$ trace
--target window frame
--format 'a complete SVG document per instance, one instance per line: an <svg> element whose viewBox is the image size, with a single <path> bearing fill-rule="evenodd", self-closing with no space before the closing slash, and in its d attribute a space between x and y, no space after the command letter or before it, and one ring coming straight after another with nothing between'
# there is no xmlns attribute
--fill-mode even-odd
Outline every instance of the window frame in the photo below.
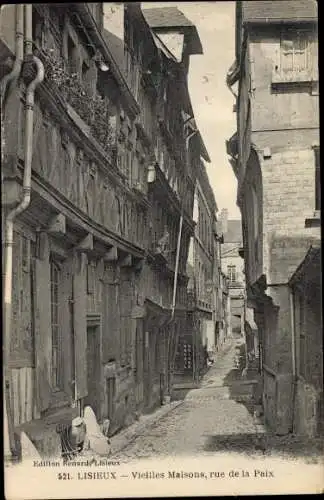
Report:
<svg viewBox="0 0 324 500"><path fill-rule="evenodd" d="M61 271L61 266L59 262L56 258L51 256L50 261L50 308L51 314L50 318L51 330L51 381L53 392L59 392L63 390L64 379L63 368L63 362L62 337L60 317L60 289L62 280ZM53 273L55 270L56 276L55 283L57 287L55 301L53 299ZM54 346L56 351L56 366L54 369ZM55 315L53 313L53 309L54 305L56 309ZM56 336L55 343L53 342L54 338L54 330ZM54 320L53 316L55 316L55 321Z"/></svg>
<svg viewBox="0 0 324 500"><path fill-rule="evenodd" d="M236 265L232 264L228 264L230 265L227 265L227 275L230 283L235 283L237 280L237 274ZM234 280L233 278L234 276Z"/></svg>
<svg viewBox="0 0 324 500"><path fill-rule="evenodd" d="M289 83L309 83L315 80L314 68L316 67L315 56L315 47L314 32L309 26L296 29L296 27L292 27L283 27L280 32L277 56L274 64L272 76L272 84ZM287 54L292 53L292 65L291 69L285 68L284 61L287 63L287 59L284 60L284 44L286 42L292 43L291 50L286 49ZM296 55L298 51L304 55L305 63L300 69L296 63ZM304 49L297 48L297 43L304 43Z"/></svg>

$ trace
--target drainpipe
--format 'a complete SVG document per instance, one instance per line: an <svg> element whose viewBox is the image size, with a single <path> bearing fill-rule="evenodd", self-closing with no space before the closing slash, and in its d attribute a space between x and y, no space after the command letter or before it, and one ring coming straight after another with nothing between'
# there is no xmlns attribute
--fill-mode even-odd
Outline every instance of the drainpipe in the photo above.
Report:
<svg viewBox="0 0 324 500"><path fill-rule="evenodd" d="M16 17L15 28L16 35L15 44L15 61L11 72L1 79L0 88L1 122L2 139L1 158L3 162L5 144L4 121L4 107L6 94L10 84L20 76L24 53L24 48L23 44L24 40L24 7L22 4L18 4L15 8ZM3 408L4 426L4 453L5 459L10 458L15 459L17 456L14 434L14 424L11 416L10 399L9 384L7 388L8 375L7 377L8 369L9 351L10 347L5 339L5 335L4 333L3 350L3 355L4 371L3 369L4 381L4 404ZM5 318L6 312L6 307L4 307L3 313ZM3 175L1 175L1 183L3 180Z"/></svg>
<svg viewBox="0 0 324 500"><path fill-rule="evenodd" d="M295 321L294 300L294 296L293 292L290 288L289 291L290 312L291 324L291 329L292 351L292 365L293 383L292 406L292 417L291 428L293 432L294 425L294 414L297 386L297 379L296 356L296 340Z"/></svg>
<svg viewBox="0 0 324 500"><path fill-rule="evenodd" d="M24 169L23 184L23 193L22 198L19 204L7 214L5 224L5 259L4 282L4 355L5 383L6 393L9 399L10 389L9 370L8 365L9 361L11 330L12 302L12 279L13 235L14 219L25 210L29 206L31 195L31 172L32 156L33 134L33 121L34 99L36 86L43 81L44 75L44 67L41 61L37 57L33 56L33 60L37 68L37 74L35 78L29 85L26 90L26 101L25 108L26 112L25 119ZM26 56L32 54L31 36L32 24L32 4L25 5ZM15 456L16 448L13 433L9 430L9 438L11 450ZM10 416L8 416L8 424L11 425Z"/></svg>
<svg viewBox="0 0 324 500"><path fill-rule="evenodd" d="M1 102L1 113L3 108L5 99L6 91L9 85L13 80L18 78L20 74L21 70L24 53L23 41L24 39L24 5L19 3L16 7L16 31L15 54L15 60L14 65L11 72L2 78L0 86Z"/></svg>

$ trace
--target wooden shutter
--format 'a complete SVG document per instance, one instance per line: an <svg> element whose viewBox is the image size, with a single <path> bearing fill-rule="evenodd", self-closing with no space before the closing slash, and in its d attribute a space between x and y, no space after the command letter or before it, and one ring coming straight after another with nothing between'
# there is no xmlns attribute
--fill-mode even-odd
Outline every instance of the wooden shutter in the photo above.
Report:
<svg viewBox="0 0 324 500"><path fill-rule="evenodd" d="M83 253L79 258L79 265L75 266L73 278L73 290L74 312L73 325L74 323L74 347L75 351L74 355L75 363L75 399L80 399L86 396L88 392L87 389L87 336L86 313L87 304L86 301L86 256Z"/></svg>
<svg viewBox="0 0 324 500"><path fill-rule="evenodd" d="M42 235L43 242L41 258L35 259L35 273L31 273L35 275L35 299L34 303L35 347L36 400L38 411L43 411L48 408L51 394L50 374L51 352L51 316L50 303L51 299L50 286L50 274L49 249L46 235Z"/></svg>
<svg viewBox="0 0 324 500"><path fill-rule="evenodd" d="M115 265L106 264L105 270L104 281L103 304L103 331L102 354L102 359L103 363L107 363L110 361L116 360L119 348L119 340L120 320L119 311L118 288L119 284L116 278Z"/></svg>
<svg viewBox="0 0 324 500"><path fill-rule="evenodd" d="M64 392L65 392L70 396L72 396L72 382L74 378L74 353L72 349L73 344L72 339L73 332L72 329L72 315L73 307L71 307L72 291L72 263L70 259L67 259L62 265L61 269L60 296L60 312L59 310L62 336L61 336L63 344L62 349L63 375Z"/></svg>
<svg viewBox="0 0 324 500"><path fill-rule="evenodd" d="M121 320L120 331L121 344L120 357L121 365L126 365L130 364L131 360L132 340L132 323L131 319L132 307L132 279L130 271L126 268L124 269L122 268L121 272L120 295L120 322Z"/></svg>

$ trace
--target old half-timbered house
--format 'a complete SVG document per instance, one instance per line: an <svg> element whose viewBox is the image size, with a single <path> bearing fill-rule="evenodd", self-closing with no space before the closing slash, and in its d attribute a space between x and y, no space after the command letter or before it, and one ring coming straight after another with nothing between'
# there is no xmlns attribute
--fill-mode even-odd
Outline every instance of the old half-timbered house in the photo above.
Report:
<svg viewBox="0 0 324 500"><path fill-rule="evenodd" d="M82 4L40 4L2 8L1 49L1 94L4 140L2 181L4 190L3 213L5 272L5 386L9 434L12 451L17 454L16 438L23 430L43 455L59 453L61 443L56 424L69 425L75 416L82 416L85 405L91 406L99 423L109 418L111 435L128 424L140 413L162 403L170 393L178 333L186 327L186 264L190 237L194 227L192 217L195 178L201 155L209 160L193 118L186 78L190 53L202 53L197 31L191 24L185 27L185 43L180 59L175 57L145 18L138 4Z"/></svg>
<svg viewBox="0 0 324 500"><path fill-rule="evenodd" d="M2 104L5 145L3 154L4 226L7 230L3 237L6 257L11 244L9 231L13 220L13 251L11 276L9 258L5 268L5 283L12 278L12 294L8 294L5 307L9 321L5 322L7 351L6 380L9 423L11 435L24 430L44 453L56 452L60 442L54 426L58 423L69 423L75 415L81 415L84 405L91 405L98 419L110 418L112 432L125 424L132 407L133 359L132 353L133 339L132 309L136 290L136 275L144 255L147 202L141 188L145 176L144 153L136 150L135 118L139 111L139 106L103 35L103 16L101 4L36 4L32 6L7 6L2 14L1 58L2 62ZM28 192L28 164L31 168L30 180L31 196L27 208L14 218L13 208L17 206L23 192ZM129 170L133 156L138 158L137 180ZM18 73L11 70L14 57L20 67ZM35 88L33 108L29 103Z"/></svg>
<svg viewBox="0 0 324 500"><path fill-rule="evenodd" d="M158 126L154 145L156 161L152 180L149 184L149 199L152 205L152 215L149 239L151 246L149 254L156 277L156 283L160 283L162 290L156 290L148 304L151 310L152 324L156 324L156 318L165 316L165 311L171 311L171 318L166 317L164 324L157 332L161 339L165 335L164 354L159 357L167 361L165 371L168 380L163 379L165 394L171 395L177 363L179 338L188 330L187 313L187 291L188 279L186 267L190 240L194 230L193 209L195 182L201 156L210 161L195 122L188 89L187 78L190 55L202 53L201 43L196 28L177 8L165 8L143 9L145 18L152 30L155 43L159 50L162 74L160 81L157 112Z"/></svg>

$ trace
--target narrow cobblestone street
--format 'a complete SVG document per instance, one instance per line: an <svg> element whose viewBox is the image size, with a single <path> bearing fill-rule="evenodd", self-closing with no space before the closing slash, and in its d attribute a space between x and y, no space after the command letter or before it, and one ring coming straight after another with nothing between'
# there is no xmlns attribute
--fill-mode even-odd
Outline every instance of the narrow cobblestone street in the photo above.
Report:
<svg viewBox="0 0 324 500"><path fill-rule="evenodd" d="M192 389L188 391L182 403L153 425L140 434L114 457L121 461L136 459L146 459L155 457L208 456L218 453L241 453L258 458L265 456L277 456L294 459L302 457L308 462L316 463L320 454L321 444L304 441L300 439L296 440L293 436L281 437L268 434L259 419L253 415L253 407L248 396L244 394L244 381L235 381L233 366L235 341L229 349L217 360L204 377L199 389Z"/></svg>

